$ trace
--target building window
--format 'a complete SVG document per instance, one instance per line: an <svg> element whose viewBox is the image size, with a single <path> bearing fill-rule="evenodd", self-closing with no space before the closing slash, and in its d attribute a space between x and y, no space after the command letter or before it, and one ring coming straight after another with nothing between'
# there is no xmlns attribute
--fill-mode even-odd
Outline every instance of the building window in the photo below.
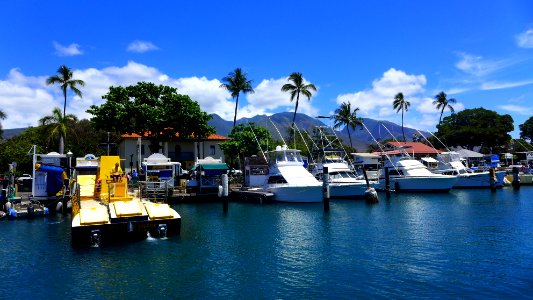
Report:
<svg viewBox="0 0 533 300"><path fill-rule="evenodd" d="M210 147L210 155L215 155L215 147L216 146L212 145Z"/></svg>

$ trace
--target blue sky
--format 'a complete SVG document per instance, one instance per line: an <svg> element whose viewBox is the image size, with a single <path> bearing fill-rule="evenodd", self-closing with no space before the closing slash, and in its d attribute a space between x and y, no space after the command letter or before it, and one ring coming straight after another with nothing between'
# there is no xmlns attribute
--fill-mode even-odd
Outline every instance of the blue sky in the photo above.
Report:
<svg viewBox="0 0 533 300"><path fill-rule="evenodd" d="M59 86L46 86L45 81L62 63L74 70L74 77L85 81L82 98L68 96L67 111L81 118L91 117L85 112L90 105L103 103L101 98L111 85L135 85L139 80L170 85L199 102L204 111L232 120L235 103L228 93L219 87L221 79L238 66L253 80L254 94L239 98L238 118L295 110L288 94L279 91L291 72L301 72L306 80L316 85L318 90L310 101L302 100L297 111L313 116L331 114L344 100L359 108L359 116L401 123L401 116L392 109L393 96L400 91L412 105L405 116L405 125L424 130L434 130L440 114L431 103L436 93L443 91L456 100L455 110L481 107L512 115L515 122L514 137L518 137L518 127L533 114L533 1L452 1L278 1L123 1L5 1L0 4L0 107L8 116L1 121L4 128L36 126L38 119L50 113L53 107L62 107L63 101Z"/></svg>

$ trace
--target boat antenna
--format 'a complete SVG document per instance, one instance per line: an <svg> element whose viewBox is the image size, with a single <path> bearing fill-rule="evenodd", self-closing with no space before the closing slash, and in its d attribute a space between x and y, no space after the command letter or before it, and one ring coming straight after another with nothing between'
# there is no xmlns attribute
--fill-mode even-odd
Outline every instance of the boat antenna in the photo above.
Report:
<svg viewBox="0 0 533 300"><path fill-rule="evenodd" d="M303 141L305 146L311 157L312 163L314 163L311 153L311 152L301 132L296 124L296 122L294 125L296 129L301 137Z"/></svg>
<svg viewBox="0 0 533 300"><path fill-rule="evenodd" d="M385 151L381 145L372 134L369 129L368 129L364 123L363 121L362 124L363 126L372 138L373 140L378 146L381 151L392 164L393 167L397 172L398 170L395 165L392 161L391 159Z"/></svg>
<svg viewBox="0 0 533 300"><path fill-rule="evenodd" d="M529 144L526 143L525 145L518 139L512 139L516 141L523 147L528 151L530 151L529 148L531 146L526 146L528 147L524 146Z"/></svg>
<svg viewBox="0 0 533 300"><path fill-rule="evenodd" d="M401 142L399 142L389 130L384 124L381 124L387 131L391 136L395 142L397 142L399 146L401 146ZM409 153L404 149L402 149L404 154L406 154L410 157ZM413 156L414 158L414 154L413 152Z"/></svg>
<svg viewBox="0 0 533 300"><path fill-rule="evenodd" d="M285 146L286 144L286 143L283 137L275 124L270 118L270 117L268 118L276 130L282 141Z"/></svg>
<svg viewBox="0 0 533 300"><path fill-rule="evenodd" d="M418 133L421 136L428 142L433 149L437 150L434 146L419 130L415 128L415 129ZM446 145L444 145L448 151L449 153L450 151L451 150L447 148Z"/></svg>
<svg viewBox="0 0 533 300"><path fill-rule="evenodd" d="M450 153L450 150L438 137L429 131L428 131L431 135L437 139Z"/></svg>
<svg viewBox="0 0 533 300"><path fill-rule="evenodd" d="M251 125L250 124L249 122L248 125L249 126L252 133L255 139L257 144L260 149L261 153L263 156L265 160L266 161L267 161L266 156L263 150L262 149L260 144Z"/></svg>

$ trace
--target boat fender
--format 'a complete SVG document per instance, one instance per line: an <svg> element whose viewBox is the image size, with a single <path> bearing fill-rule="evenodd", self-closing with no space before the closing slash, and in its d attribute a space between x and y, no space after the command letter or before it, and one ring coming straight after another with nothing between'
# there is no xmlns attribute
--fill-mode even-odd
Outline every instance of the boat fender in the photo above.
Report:
<svg viewBox="0 0 533 300"><path fill-rule="evenodd" d="M63 206L63 204L60 200L56 205L56 211L59 212L60 212Z"/></svg>
<svg viewBox="0 0 533 300"><path fill-rule="evenodd" d="M67 209L72 209L72 202L73 201L69 200L67 202Z"/></svg>
<svg viewBox="0 0 533 300"><path fill-rule="evenodd" d="M220 184L218 187L218 197L222 197L223 193L223 188Z"/></svg>
<svg viewBox="0 0 533 300"><path fill-rule="evenodd" d="M17 213L15 209L11 208L10 208L8 212L8 215L11 217L15 218L17 217Z"/></svg>
<svg viewBox="0 0 533 300"><path fill-rule="evenodd" d="M12 207L11 202L6 202L4 206L5 206L5 211L8 212L10 211L11 207Z"/></svg>
<svg viewBox="0 0 533 300"><path fill-rule="evenodd" d="M44 207L44 215L48 215L49 213L49 209L46 207Z"/></svg>
<svg viewBox="0 0 533 300"><path fill-rule="evenodd" d="M367 202L370 203L378 203L378 196L376 190L373 188L371 187L366 190L364 195Z"/></svg>

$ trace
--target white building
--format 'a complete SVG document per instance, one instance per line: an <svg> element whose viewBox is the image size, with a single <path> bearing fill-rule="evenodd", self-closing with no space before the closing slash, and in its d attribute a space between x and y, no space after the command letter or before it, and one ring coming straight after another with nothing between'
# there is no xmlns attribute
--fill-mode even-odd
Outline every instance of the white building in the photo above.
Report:
<svg viewBox="0 0 533 300"><path fill-rule="evenodd" d="M122 165L126 173L131 171L129 170L136 169L144 159L155 153L160 153L171 159L171 161L180 162L183 169L188 170L194 166L196 159L203 159L207 157L224 160L224 155L218 144L229 140L229 138L214 134L202 139L187 139L176 141L160 143L160 148L158 152L151 152L149 146L151 143L148 138L142 138L137 134L125 134L121 136L121 140L117 146L118 155L126 160Z"/></svg>

